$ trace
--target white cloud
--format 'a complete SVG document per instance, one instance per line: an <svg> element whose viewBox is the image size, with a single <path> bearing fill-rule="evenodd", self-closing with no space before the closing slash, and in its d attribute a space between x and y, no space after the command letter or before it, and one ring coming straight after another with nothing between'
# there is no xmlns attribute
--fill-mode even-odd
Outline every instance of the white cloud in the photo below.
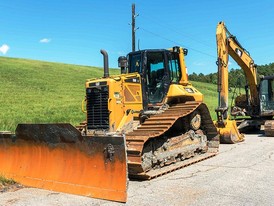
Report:
<svg viewBox="0 0 274 206"><path fill-rule="evenodd" d="M44 38L39 41L41 43L48 43L52 40L48 38Z"/></svg>
<svg viewBox="0 0 274 206"><path fill-rule="evenodd" d="M0 48L0 53L4 54L5 55L8 51L10 48L7 44L3 44Z"/></svg>

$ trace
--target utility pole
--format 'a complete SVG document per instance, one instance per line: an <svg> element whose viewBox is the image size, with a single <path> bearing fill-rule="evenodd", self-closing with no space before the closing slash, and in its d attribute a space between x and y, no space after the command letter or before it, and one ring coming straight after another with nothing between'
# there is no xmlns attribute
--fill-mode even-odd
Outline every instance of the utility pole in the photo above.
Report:
<svg viewBox="0 0 274 206"><path fill-rule="evenodd" d="M135 15L135 4L132 4L132 24L131 22L132 28L132 50L134 53L135 49L135 33L138 28L136 30L135 25L135 20L138 15Z"/></svg>

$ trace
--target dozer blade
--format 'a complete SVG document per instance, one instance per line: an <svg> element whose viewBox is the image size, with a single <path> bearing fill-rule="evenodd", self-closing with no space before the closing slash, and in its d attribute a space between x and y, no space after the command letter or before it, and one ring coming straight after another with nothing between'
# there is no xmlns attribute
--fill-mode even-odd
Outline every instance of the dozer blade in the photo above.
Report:
<svg viewBox="0 0 274 206"><path fill-rule="evenodd" d="M126 202L127 194L127 162L125 144L125 139L121 136L106 136L102 137L96 136L82 136L78 130L69 124L19 124L14 135L0 135L0 174L8 178L10 178L24 185L34 187L75 194L97 198L122 202Z"/></svg>
<svg viewBox="0 0 274 206"><path fill-rule="evenodd" d="M235 120L226 120L226 124L225 127L217 127L218 131L220 135L220 142L222 143L229 144L233 144L244 141L244 135L240 133L237 127L236 122Z"/></svg>

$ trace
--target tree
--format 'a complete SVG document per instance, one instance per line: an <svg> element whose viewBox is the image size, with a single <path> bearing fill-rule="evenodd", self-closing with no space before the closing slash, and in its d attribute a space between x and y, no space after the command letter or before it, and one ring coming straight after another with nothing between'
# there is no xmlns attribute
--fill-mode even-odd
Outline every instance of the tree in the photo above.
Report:
<svg viewBox="0 0 274 206"><path fill-rule="evenodd" d="M231 68L229 72L229 87L239 87L244 88L245 84L246 86L246 81L244 73L242 69L237 69ZM217 80L218 76L217 73L212 73L205 75L203 73L199 73L198 76L194 71L193 73L189 75L189 80L192 81L206 82L209 83L217 84ZM274 63L270 63L270 64L261 65L257 66L257 71L258 75L263 75L265 76L270 75L274 75Z"/></svg>

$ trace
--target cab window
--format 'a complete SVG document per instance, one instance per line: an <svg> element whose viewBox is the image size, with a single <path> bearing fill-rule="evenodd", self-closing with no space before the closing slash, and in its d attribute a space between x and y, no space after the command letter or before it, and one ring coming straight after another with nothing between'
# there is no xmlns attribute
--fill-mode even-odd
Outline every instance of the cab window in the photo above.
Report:
<svg viewBox="0 0 274 206"><path fill-rule="evenodd" d="M142 59L141 54L135 54L133 55L132 55L128 58L130 58L129 61L130 65L129 66L129 73L139 72L137 73L141 74L142 70L142 61L141 61Z"/></svg>
<svg viewBox="0 0 274 206"><path fill-rule="evenodd" d="M178 53L171 53L169 56L169 67L170 75L170 79L172 83L178 83L181 78L181 73L179 61L179 57Z"/></svg>

